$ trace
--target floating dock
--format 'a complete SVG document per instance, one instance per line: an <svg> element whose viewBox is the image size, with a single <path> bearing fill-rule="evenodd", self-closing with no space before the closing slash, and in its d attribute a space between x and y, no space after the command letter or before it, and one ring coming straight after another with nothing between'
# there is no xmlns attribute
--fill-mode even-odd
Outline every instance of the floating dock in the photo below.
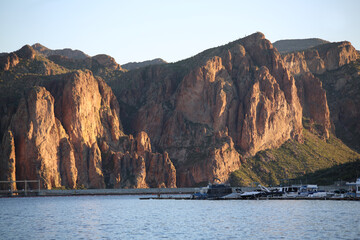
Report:
<svg viewBox="0 0 360 240"><path fill-rule="evenodd" d="M201 201L205 200L210 201L227 201L248 200L320 200L341 201L360 201L360 198L341 198L321 197L293 197L289 198L273 197L262 197L250 199L245 198L227 199L223 198L211 199L194 199L190 197L175 197L177 196L171 197L165 197L159 196L161 197L141 197L140 200L190 200Z"/></svg>

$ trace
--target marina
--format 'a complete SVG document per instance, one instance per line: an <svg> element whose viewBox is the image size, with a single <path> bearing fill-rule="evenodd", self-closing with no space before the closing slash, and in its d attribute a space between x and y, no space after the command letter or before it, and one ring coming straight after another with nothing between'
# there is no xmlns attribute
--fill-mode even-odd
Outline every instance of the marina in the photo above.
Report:
<svg viewBox="0 0 360 240"><path fill-rule="evenodd" d="M340 189L336 186L318 186L314 184L282 186L274 187L266 187L259 184L257 187L232 187L228 184L220 183L216 183L210 184L206 187L196 188L154 188L132 189L78 189L64 190L60 189L46 190L40 189L40 185L39 181L31 181L29 180L13 182L2 182L10 185L9 190L0 190L0 197L34 197L69 196L90 196L113 195L139 195L141 200L163 200L167 199L178 200L333 200L360 201L360 177L354 182L346 182L346 189ZM21 189L14 190L10 187L15 183L25 186ZM30 188L31 185L37 188Z"/></svg>

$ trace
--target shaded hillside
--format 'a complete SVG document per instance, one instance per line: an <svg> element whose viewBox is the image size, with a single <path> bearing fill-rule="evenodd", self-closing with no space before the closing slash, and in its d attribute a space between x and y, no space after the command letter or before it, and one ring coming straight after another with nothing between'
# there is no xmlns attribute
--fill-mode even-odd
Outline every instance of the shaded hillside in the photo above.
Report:
<svg viewBox="0 0 360 240"><path fill-rule="evenodd" d="M323 184L330 184L339 179L353 181L356 176L356 172L360 173L359 163L360 159L360 154L352 150L348 147L340 140L333 135L326 141L319 137L316 125L310 124L307 119L305 124L308 129L304 129L304 142L303 144L290 140L277 149L271 149L259 152L253 157L247 159L245 163L236 171L231 174L230 181L233 186L249 186L252 182L256 182L267 185L278 185L283 181L289 179L295 179L303 181L307 179L308 183ZM358 167L350 170L349 166ZM338 171L335 174L334 170Z"/></svg>
<svg viewBox="0 0 360 240"><path fill-rule="evenodd" d="M337 181L354 182L360 175L360 158L357 161L340 164L336 165L332 167L319 170L312 173L306 174L303 176L293 179L294 182L311 183L316 183L319 185L333 185Z"/></svg>
<svg viewBox="0 0 360 240"><path fill-rule="evenodd" d="M160 58L156 58L156 59L144 61L142 62L130 62L122 65L123 68L127 70L131 70L140 68L152 65L157 65L166 64L167 62Z"/></svg>
<svg viewBox="0 0 360 240"><path fill-rule="evenodd" d="M314 47L325 43L329 43L328 41L317 38L310 38L308 39L295 39L283 40L279 40L273 43L273 46L281 53L289 53L295 51L299 51Z"/></svg>

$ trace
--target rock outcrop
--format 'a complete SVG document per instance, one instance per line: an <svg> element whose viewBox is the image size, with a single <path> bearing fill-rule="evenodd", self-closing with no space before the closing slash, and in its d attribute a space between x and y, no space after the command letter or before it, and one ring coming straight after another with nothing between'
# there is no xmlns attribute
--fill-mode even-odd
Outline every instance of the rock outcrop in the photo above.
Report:
<svg viewBox="0 0 360 240"><path fill-rule="evenodd" d="M302 105L304 109L304 116L312 119L315 123L320 124L323 137L328 138L331 127L330 114L325 90L323 89L321 81L312 74L319 75L325 72L337 69L356 60L358 56L358 54L354 47L348 42L340 42L338 43L331 43L325 44L306 50L283 55L283 58L285 65L295 77Z"/></svg>
<svg viewBox="0 0 360 240"><path fill-rule="evenodd" d="M20 59L27 59L31 60L35 58L36 53L32 47L28 45L26 45L19 49L18 51L7 54L0 56L0 71L7 71L14 67L20 63Z"/></svg>
<svg viewBox="0 0 360 240"><path fill-rule="evenodd" d="M16 157L17 167L16 171L17 179L26 180L35 180L40 179L42 187L48 189L61 186L61 170L62 164L66 165L71 164L71 157L65 158L60 157L63 151L60 147L60 140L67 137L64 133L64 131L55 117L54 110L54 99L50 93L43 87L35 87L29 94L27 99L23 99L20 103L17 111L11 122L11 127L14 132ZM76 171L71 174L75 176L63 185L75 188ZM71 152L66 155L70 156Z"/></svg>
<svg viewBox="0 0 360 240"><path fill-rule="evenodd" d="M325 139L329 138L329 132L331 128L330 113L326 93L322 86L322 82L316 77L312 73L307 72L296 77L297 81L296 84L298 88L298 92L303 109L303 113L304 117L310 118L316 123L320 125L320 133Z"/></svg>
<svg viewBox="0 0 360 240"><path fill-rule="evenodd" d="M121 70L121 69L120 65L116 63L115 59L107 55L103 54L100 54L93 57L91 58L98 62L101 66L103 66L112 70Z"/></svg>
<svg viewBox="0 0 360 240"><path fill-rule="evenodd" d="M360 83L360 58L357 61L330 72L326 72L323 74L318 76L321 80L323 84L323 88L326 90L327 94L328 103L330 111L331 120L335 127L336 136L342 139L346 144L359 151L360 151Z"/></svg>
<svg viewBox="0 0 360 240"><path fill-rule="evenodd" d="M120 146L121 151L113 151L105 144L102 145L102 150L107 157L104 160L103 164L104 168L106 185L109 187L122 188L128 188L133 187L137 188L160 187L176 187L176 171L174 166L167 153L166 152L162 154L152 152L150 140L148 136L145 132L140 132L134 140L133 135L121 137Z"/></svg>
<svg viewBox="0 0 360 240"><path fill-rule="evenodd" d="M12 131L8 130L4 135L2 141L1 151L0 158L0 181L16 181L16 163L15 148L15 144L13 135ZM13 189L11 190L16 190L16 186L15 182L7 184L2 183L0 186L0 189L4 190Z"/></svg>
<svg viewBox="0 0 360 240"><path fill-rule="evenodd" d="M18 56L14 53L10 53L0 57L0 70L4 71L8 71L11 68L16 66L20 61Z"/></svg>
<svg viewBox="0 0 360 240"><path fill-rule="evenodd" d="M321 74L326 71L333 70L337 69L342 66L356 60L358 58L358 54L355 48L351 44L350 42L341 42L337 43L331 43L325 44L303 51L285 54L283 57L285 65L290 71L294 75L302 74L306 72L310 72L314 74Z"/></svg>
<svg viewBox="0 0 360 240"><path fill-rule="evenodd" d="M123 133L121 122L119 118L120 109L117 100L109 86L100 77L94 77L91 71L77 71L67 74L52 76L39 84L43 86L34 86L19 102L16 113L12 116L8 133L4 135L1 145L1 177L8 180L40 180L42 188L48 189L61 187L74 188L79 187L94 188L117 187L176 187L176 171L167 153L152 153L150 140L146 133L140 133L135 140Z"/></svg>

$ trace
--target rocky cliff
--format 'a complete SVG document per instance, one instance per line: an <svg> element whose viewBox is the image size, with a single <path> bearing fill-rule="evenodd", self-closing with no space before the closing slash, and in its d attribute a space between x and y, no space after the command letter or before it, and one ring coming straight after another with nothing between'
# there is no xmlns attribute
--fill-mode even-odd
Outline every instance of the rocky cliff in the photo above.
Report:
<svg viewBox="0 0 360 240"><path fill-rule="evenodd" d="M360 151L360 92L360 59L357 60L336 70L330 71L318 76L323 84L323 88L326 90L331 119L335 127L336 136L337 136L350 146L358 151Z"/></svg>
<svg viewBox="0 0 360 240"><path fill-rule="evenodd" d="M283 57L285 65L290 71L292 74L296 75L301 74L306 72L310 72L314 74L321 74L327 71L338 69L340 67L354 61L358 58L358 54L355 48L351 44L350 42L341 42L337 43L331 43L325 44L309 49L302 51L291 53L285 54Z"/></svg>
<svg viewBox="0 0 360 240"><path fill-rule="evenodd" d="M131 129L135 132L144 131L148 133L157 149L168 152L170 157L175 163L178 175L177 181L179 186L189 186L213 180L215 178L226 181L230 172L238 168L241 163L241 155L250 156L263 149L277 147L290 138L301 140L302 122L302 108L298 97L294 79L285 67L278 52L260 32L248 37L218 48L208 50L194 57L172 65L151 67L143 70L125 74L119 80L110 83L116 90L116 94L122 103L137 110L131 117ZM122 89L117 88L120 84L127 87Z"/></svg>
<svg viewBox="0 0 360 240"><path fill-rule="evenodd" d="M5 180L35 180L40 179L42 188L48 189L62 187L75 188L80 186L90 188L121 187L176 187L176 171L166 152L162 154L152 152L150 141L145 133L139 135L136 140L124 134L119 116L120 110L117 100L109 86L100 78L93 75L91 71L76 71L65 74L57 74L40 79L32 75L28 76L25 72L29 70L34 61L41 61L31 47L27 46L24 52L22 48L21 54L11 53L18 55L22 71L19 76L13 69L3 69L2 75L6 77L6 84L1 85L1 91L5 92L13 87L15 77L19 78L18 82L27 84L21 85L24 96L17 102L10 104L9 100L14 99L10 92L8 97L3 98L1 124L4 133L1 143L1 178ZM109 64L104 56L97 56L95 60L105 64ZM9 106L15 106L15 111ZM129 143L124 145L124 139Z"/></svg>
<svg viewBox="0 0 360 240"><path fill-rule="evenodd" d="M354 47L348 42L340 42L338 43L330 43L324 44L302 51L290 53L283 55L283 59L286 67L295 76L301 102L304 109L304 116L310 118L320 125L325 138L329 138L329 132L331 128L330 113L326 93L322 86L322 82L316 77L314 75L318 76L328 71L331 71L337 69L354 61L358 58L358 54Z"/></svg>

